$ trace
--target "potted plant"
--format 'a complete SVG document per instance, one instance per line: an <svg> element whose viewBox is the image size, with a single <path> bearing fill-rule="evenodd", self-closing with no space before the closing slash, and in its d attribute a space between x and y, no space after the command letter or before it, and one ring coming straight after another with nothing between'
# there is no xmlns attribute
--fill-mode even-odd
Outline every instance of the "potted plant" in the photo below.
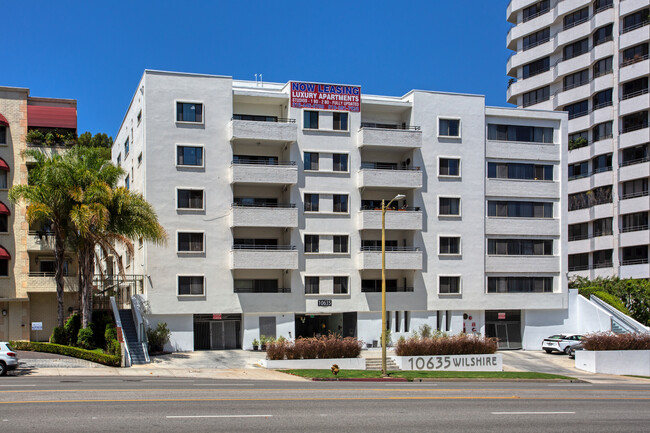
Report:
<svg viewBox="0 0 650 433"><path fill-rule="evenodd" d="M259 347L259 341L256 339L255 339L252 341L253 351L257 351Z"/></svg>
<svg viewBox="0 0 650 433"><path fill-rule="evenodd" d="M268 339L265 335L261 335L260 338L260 340L261 350L264 351L266 350L266 346L268 341Z"/></svg>

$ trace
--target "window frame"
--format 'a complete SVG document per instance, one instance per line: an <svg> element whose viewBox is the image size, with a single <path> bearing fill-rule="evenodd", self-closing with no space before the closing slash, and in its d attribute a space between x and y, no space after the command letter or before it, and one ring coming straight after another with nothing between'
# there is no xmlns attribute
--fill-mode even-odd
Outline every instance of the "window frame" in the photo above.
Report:
<svg viewBox="0 0 650 433"><path fill-rule="evenodd" d="M462 236L458 234L438 234L438 255L440 256L453 257L457 257L462 256ZM458 238L458 253L442 252L441 243L442 238Z"/></svg>
<svg viewBox="0 0 650 433"><path fill-rule="evenodd" d="M174 119L175 123L179 124L198 125L205 125L205 104L203 101L193 100L195 101L182 99L180 100L174 100ZM178 103L183 104L192 104L196 105L199 104L202 106L201 113L201 122L185 120L178 120Z"/></svg>
<svg viewBox="0 0 650 433"><path fill-rule="evenodd" d="M315 295L319 296L321 295L320 290L320 276L312 275L305 275L304 278L304 293L306 296L311 295ZM309 291L308 293L307 288L307 281L308 277L310 279L315 279L316 283L316 292Z"/></svg>
<svg viewBox="0 0 650 433"><path fill-rule="evenodd" d="M304 233L303 236L303 254L321 254L320 247L320 234L314 234ZM309 245L312 247L308 252L307 248L308 244L307 239L308 235L311 238L316 238L314 243L314 239L310 239ZM316 248L315 252L313 248L315 242Z"/></svg>
<svg viewBox="0 0 650 433"><path fill-rule="evenodd" d="M303 192L303 213L319 213L320 211L320 193L317 193ZM309 210L306 209L307 205L306 195L307 197L307 195L312 196L316 196L316 210L311 209ZM310 208L313 207L313 200L309 200Z"/></svg>
<svg viewBox="0 0 650 433"><path fill-rule="evenodd" d="M206 248L206 236L205 231L199 230L195 230L177 229L176 232L176 252L179 254L205 254ZM180 234L202 234L202 249L197 251L191 250L180 250Z"/></svg>
<svg viewBox="0 0 650 433"><path fill-rule="evenodd" d="M437 283L437 294L440 296L455 296L462 295L462 274L438 274ZM445 278L458 278L458 292L441 292L441 283L440 279L444 277Z"/></svg>
<svg viewBox="0 0 650 433"><path fill-rule="evenodd" d="M303 171L306 172L316 172L320 171L320 153L322 152L317 152L305 150L303 152ZM310 154L309 160L309 164L310 168L305 168L306 160L306 155ZM312 160L312 156L310 155L316 155L316 169L312 168L314 163Z"/></svg>
<svg viewBox="0 0 650 433"><path fill-rule="evenodd" d="M176 192L176 211L205 211L205 188L188 187L178 186L175 188ZM202 191L202 208L193 208L189 207L187 208L183 208L179 207L179 193L181 190L190 191Z"/></svg>
<svg viewBox="0 0 650 433"><path fill-rule="evenodd" d="M333 193L332 196L332 213L335 214L349 214L350 212L350 199L349 194ZM346 197L345 202L346 211L339 211L335 210L337 204L335 200L335 197ZM338 204L341 205L341 203Z"/></svg>
<svg viewBox="0 0 650 433"><path fill-rule="evenodd" d="M349 254L350 252L350 236L347 234L336 234L332 235L332 248L333 254ZM343 237L347 238L345 243L340 243L340 245L345 245L345 251L336 251L336 246L337 244L335 238L343 238Z"/></svg>
<svg viewBox="0 0 650 433"><path fill-rule="evenodd" d="M0 146L8 146L8 142L7 138L8 134L8 127L5 125L0 125ZM4 137L4 138L1 137L5 136Z"/></svg>
<svg viewBox="0 0 650 433"><path fill-rule="evenodd" d="M303 130L310 131L315 131L320 130L320 112L319 110L307 109L303 109L302 121L303 125ZM315 128L309 127L306 125L306 119L305 117L307 112L314 113L316 113L316 126ZM310 115L310 123L311 121L311 113Z"/></svg>
<svg viewBox="0 0 650 433"><path fill-rule="evenodd" d="M176 168L205 169L205 156L206 158L205 150L205 146L201 144L176 144L174 157L175 163ZM178 149L181 147L202 148L202 165L198 165L178 164Z"/></svg>
<svg viewBox="0 0 650 433"><path fill-rule="evenodd" d="M0 177L4 178L4 182L5 186L1 186L3 182L0 182L0 191L5 191L9 189L9 179L8 172L3 170L0 170Z"/></svg>
<svg viewBox="0 0 650 433"><path fill-rule="evenodd" d="M437 195L437 216L447 218L462 218L462 197L459 195ZM441 204L439 200L443 198L452 199L458 199L458 214L441 214Z"/></svg>
<svg viewBox="0 0 650 433"><path fill-rule="evenodd" d="M454 139L462 139L462 120L460 117L450 116L437 116L437 138ZM440 124L442 120L447 121L458 121L458 135L447 135L441 134L441 124Z"/></svg>
<svg viewBox="0 0 650 433"><path fill-rule="evenodd" d="M335 173L350 173L350 157L349 153L345 152L335 152L337 153L332 153L332 172ZM339 156L339 166L340 164L340 158L341 156L345 156L346 162L346 170L337 170L333 167L335 167L335 162L334 160L335 156Z"/></svg>
<svg viewBox="0 0 650 433"><path fill-rule="evenodd" d="M189 298L194 297L194 298L205 297L207 289L207 284L205 274L176 274L176 279L177 283L176 285L177 293L177 297ZM183 277L201 277L203 282L202 287L202 294L194 294L190 293L186 294L180 294L180 278Z"/></svg>
<svg viewBox="0 0 650 433"><path fill-rule="evenodd" d="M332 111L332 129L333 131L342 132L349 132L350 128L350 119L349 112L345 111ZM335 128L335 121L333 116L338 115L342 117L344 115L346 118L345 122L346 128L346 129L339 128ZM339 123L342 123L342 120L339 120Z"/></svg>
<svg viewBox="0 0 650 433"><path fill-rule="evenodd" d="M0 214L0 219L6 219L6 230L2 230L0 227L0 234L7 234L9 233L10 225L10 215L8 214Z"/></svg>
<svg viewBox="0 0 650 433"><path fill-rule="evenodd" d="M349 277L348 275L336 275L332 277L332 293L335 295L348 295L350 294L350 290ZM345 283L345 291L337 292L336 289L336 279L344 279Z"/></svg>
<svg viewBox="0 0 650 433"><path fill-rule="evenodd" d="M438 169L437 176L443 178L451 178L453 179L462 178L462 171L461 156L452 156L440 155L437 157L438 161ZM458 175L441 174L441 159L450 160L458 160Z"/></svg>

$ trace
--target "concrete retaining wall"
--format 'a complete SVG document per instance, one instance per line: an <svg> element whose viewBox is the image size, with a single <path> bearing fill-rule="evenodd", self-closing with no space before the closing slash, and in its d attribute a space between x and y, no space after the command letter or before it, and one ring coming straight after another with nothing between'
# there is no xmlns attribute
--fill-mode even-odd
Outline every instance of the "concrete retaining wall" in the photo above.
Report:
<svg viewBox="0 0 650 433"><path fill-rule="evenodd" d="M337 364L340 369L366 370L366 362L365 358L330 358L328 359L311 359L289 360L261 360L260 363L263 367L273 369L330 369L333 364Z"/></svg>
<svg viewBox="0 0 650 433"><path fill-rule="evenodd" d="M633 350L625 351L589 351L583 350L575 352L575 367L579 369L595 373L599 373L625 375L633 375L650 376L650 351L637 351Z"/></svg>

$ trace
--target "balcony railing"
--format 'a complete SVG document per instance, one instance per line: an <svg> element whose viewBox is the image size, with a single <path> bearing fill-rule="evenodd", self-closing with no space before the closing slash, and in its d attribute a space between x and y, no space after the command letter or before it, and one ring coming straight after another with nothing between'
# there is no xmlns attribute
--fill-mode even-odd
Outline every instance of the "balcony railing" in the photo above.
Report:
<svg viewBox="0 0 650 433"><path fill-rule="evenodd" d="M592 112L605 107L612 106L614 102L610 101L606 101L595 105L592 108Z"/></svg>
<svg viewBox="0 0 650 433"><path fill-rule="evenodd" d="M569 266L568 268L569 272L578 271L582 271L587 270L590 268L589 265L575 265L573 266Z"/></svg>
<svg viewBox="0 0 650 433"><path fill-rule="evenodd" d="M420 251L420 247L397 246L386 246L385 249L386 252L413 252ZM381 252L382 250L381 246L362 246L360 251L375 252Z"/></svg>
<svg viewBox="0 0 650 433"><path fill-rule="evenodd" d="M620 64L620 68L622 68L633 64L639 62L646 60L650 57L646 54L641 56L637 55L632 58L628 59L623 59Z"/></svg>
<svg viewBox="0 0 650 433"><path fill-rule="evenodd" d="M291 287L287 288L235 288L233 293L291 293Z"/></svg>
<svg viewBox="0 0 650 433"><path fill-rule="evenodd" d="M254 165L277 166L293 166L297 165L295 161L283 161L265 160L249 159L241 158L236 160L231 161L231 165Z"/></svg>
<svg viewBox="0 0 650 433"><path fill-rule="evenodd" d="M610 35L594 41L594 47L598 45L600 45L613 40L613 36L611 35Z"/></svg>
<svg viewBox="0 0 650 433"><path fill-rule="evenodd" d="M231 206L234 207L258 208L296 208L296 204L292 203L236 203L232 203Z"/></svg>
<svg viewBox="0 0 650 433"><path fill-rule="evenodd" d="M416 166L406 166L398 165L387 163L377 163L361 162L361 169L387 170L392 170L415 171L420 171L420 167Z"/></svg>
<svg viewBox="0 0 650 433"><path fill-rule="evenodd" d="M243 121L268 122L277 123L296 123L296 119L288 118L283 118L275 117L271 116L267 117L260 116L246 119L243 119L237 116L233 116L230 120Z"/></svg>
<svg viewBox="0 0 650 433"><path fill-rule="evenodd" d="M40 272L30 271L29 273L29 277L46 277L51 278L55 277L55 272ZM77 274L76 273L64 272L63 276L67 277L72 276L76 276Z"/></svg>
<svg viewBox="0 0 650 433"><path fill-rule="evenodd" d="M644 191L635 192L624 194L622 194L621 197L622 200L640 197L647 196L649 195L648 189Z"/></svg>
<svg viewBox="0 0 650 433"><path fill-rule="evenodd" d="M540 103L550 100L550 96L546 96L546 97L539 98L535 100L529 101L524 101L523 106L524 108L530 106Z"/></svg>
<svg viewBox="0 0 650 433"><path fill-rule="evenodd" d="M624 233L639 231L643 231L648 230L648 224L644 224L646 225L642 225L626 226L622 227L621 232Z"/></svg>
<svg viewBox="0 0 650 433"><path fill-rule="evenodd" d="M646 156L647 157L644 157L632 160L622 162L618 165L621 167L643 163L650 161L650 158Z"/></svg>
<svg viewBox="0 0 650 433"><path fill-rule="evenodd" d="M613 69L609 68L611 69L601 70L603 71L594 72L593 77L594 79L599 77L602 76L609 74L613 72Z"/></svg>
<svg viewBox="0 0 650 433"><path fill-rule="evenodd" d="M412 287L386 287L386 293L407 292L414 292L414 288ZM362 293L381 293L381 287L377 288L362 288Z"/></svg>
<svg viewBox="0 0 650 433"><path fill-rule="evenodd" d="M597 8L594 12L594 14L597 14L603 11L608 9L613 8L613 3L609 3L609 4L601 6L602 7Z"/></svg>
<svg viewBox="0 0 650 433"><path fill-rule="evenodd" d="M546 37L546 38L540 40L536 42L523 47L523 51L526 51L533 48L543 44L550 41L550 37Z"/></svg>
<svg viewBox="0 0 650 433"><path fill-rule="evenodd" d="M578 235L572 235L574 236L569 235L569 239L568 237L569 242L574 241L589 239L589 235L587 234L580 234Z"/></svg>
<svg viewBox="0 0 650 433"><path fill-rule="evenodd" d="M296 250L296 246L292 245L256 245L238 244L234 244L232 247L233 250L248 250L271 251L291 251Z"/></svg>
<svg viewBox="0 0 650 433"><path fill-rule="evenodd" d="M638 258L640 259L636 259L622 260L621 263L622 266L635 265L644 264L648 264L650 259L646 258Z"/></svg>
<svg viewBox="0 0 650 433"><path fill-rule="evenodd" d="M568 118L570 120L580 117L585 116L589 114L589 113L588 109L587 111L577 112L579 113L574 113L569 115Z"/></svg>
<svg viewBox="0 0 650 433"><path fill-rule="evenodd" d="M632 98L646 94L648 94L648 88L646 88L635 92L627 93L629 94L624 94L621 99L624 100L630 99Z"/></svg>
<svg viewBox="0 0 650 433"><path fill-rule="evenodd" d="M622 28L621 33L622 34L624 34L650 24L650 20L646 20L628 27Z"/></svg>
<svg viewBox="0 0 650 433"><path fill-rule="evenodd" d="M549 12L550 10L550 8L546 8L548 9L544 9L539 12L535 14L530 15L522 19L522 23L524 23L534 19Z"/></svg>
<svg viewBox="0 0 650 433"><path fill-rule="evenodd" d="M641 129L648 128L649 124L647 123L640 123L642 124L633 125L626 127L622 128L620 132L622 134L639 130Z"/></svg>
<svg viewBox="0 0 650 433"><path fill-rule="evenodd" d="M567 30L584 23L589 21L592 17L593 16L588 16L583 18L582 18L571 23L567 24L563 26L563 30Z"/></svg>
<svg viewBox="0 0 650 433"><path fill-rule="evenodd" d="M591 80L587 80L576 83L574 83L570 85L564 86L561 91L557 91L554 95L555 95L561 92L562 91L567 91L575 88L580 87L589 83L590 81Z"/></svg>
<svg viewBox="0 0 650 433"><path fill-rule="evenodd" d="M586 172L578 175L571 176L567 179L569 180L575 180L592 176L592 175L604 172L611 171L612 171L613 167L611 166L605 166L607 167L603 167L595 169L590 172Z"/></svg>
<svg viewBox="0 0 650 433"><path fill-rule="evenodd" d="M397 130L413 130L418 131L422 128L419 126L402 125L382 124L366 122L361 122L361 128L367 127L368 128L384 129Z"/></svg>
<svg viewBox="0 0 650 433"><path fill-rule="evenodd" d="M614 266L613 265L612 261L604 261L606 262L594 263L592 266L593 270L594 269L610 268Z"/></svg>
<svg viewBox="0 0 650 433"><path fill-rule="evenodd" d="M390 208L386 208L387 211L419 211L422 209L419 207L397 207L391 206ZM381 208L371 206L367 205L363 205L360 209L362 211L381 211Z"/></svg>

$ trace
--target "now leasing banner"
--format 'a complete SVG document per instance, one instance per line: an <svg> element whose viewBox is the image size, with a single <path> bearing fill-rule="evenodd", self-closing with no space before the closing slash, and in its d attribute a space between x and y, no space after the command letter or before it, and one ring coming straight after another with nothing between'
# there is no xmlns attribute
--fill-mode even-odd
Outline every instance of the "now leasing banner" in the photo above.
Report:
<svg viewBox="0 0 650 433"><path fill-rule="evenodd" d="M291 106L295 108L308 108L330 110L356 112L360 111L361 92L359 86L352 86L296 82L291 82Z"/></svg>

